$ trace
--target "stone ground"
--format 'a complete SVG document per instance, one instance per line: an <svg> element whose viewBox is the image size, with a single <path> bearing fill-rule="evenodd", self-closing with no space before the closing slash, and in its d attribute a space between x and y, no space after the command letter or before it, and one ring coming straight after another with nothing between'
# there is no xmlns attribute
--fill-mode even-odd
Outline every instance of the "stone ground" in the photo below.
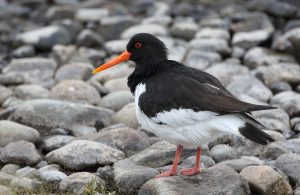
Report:
<svg viewBox="0 0 300 195"><path fill-rule="evenodd" d="M205 195L216 194L225 194L300 195L300 3L296 0L200 0L195 1L173 0L162 1L142 0L129 1L89 0L0 0L0 194L135 194L146 195L197 194ZM155 175L169 167L173 158L176 146L159 139L148 131L140 127L135 116L134 99L126 84L127 77L133 70L134 64L128 62L97 75L91 75L91 71L97 66L125 49L125 44L131 36L139 32L149 32L161 38L169 48L169 58L206 71L214 75L222 81L229 91L240 99L248 102L278 106L277 110L254 112L253 116L265 126L267 131L276 141L265 146L261 146L239 137L226 135L210 143L203 151L201 174L190 177L177 175L173 177L154 179ZM179 169L193 166L195 155L194 150L185 150Z"/></svg>

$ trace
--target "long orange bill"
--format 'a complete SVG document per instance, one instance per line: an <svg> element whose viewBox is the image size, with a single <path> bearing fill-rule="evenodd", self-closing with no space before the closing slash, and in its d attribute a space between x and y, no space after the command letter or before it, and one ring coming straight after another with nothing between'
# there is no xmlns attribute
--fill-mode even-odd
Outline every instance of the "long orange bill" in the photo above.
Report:
<svg viewBox="0 0 300 195"><path fill-rule="evenodd" d="M130 60L129 59L131 55L131 53L127 51L123 52L122 54L103 64L94 70L93 71L92 73L95 74L109 68L118 64L124 61Z"/></svg>

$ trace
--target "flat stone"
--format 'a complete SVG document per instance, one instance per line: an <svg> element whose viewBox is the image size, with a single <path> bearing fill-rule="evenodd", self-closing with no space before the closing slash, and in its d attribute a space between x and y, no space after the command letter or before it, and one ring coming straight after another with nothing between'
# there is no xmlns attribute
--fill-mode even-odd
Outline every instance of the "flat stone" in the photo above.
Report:
<svg viewBox="0 0 300 195"><path fill-rule="evenodd" d="M90 64L85 63L81 63L77 62L79 63L72 63L61 66L56 72L55 76L55 80L61 81L62 80L86 80L90 78L92 74L92 70L95 68Z"/></svg>
<svg viewBox="0 0 300 195"><path fill-rule="evenodd" d="M124 152L127 155L131 155L147 148L150 144L148 136L144 133L140 131L131 128L125 127L121 127L119 128L114 128L110 130L100 131L96 133L80 137L77 139L84 139L92 141L100 142L120 150Z"/></svg>
<svg viewBox="0 0 300 195"><path fill-rule="evenodd" d="M238 158L238 154L237 153L233 148L228 145L222 144L218 145L217 145L212 148L211 147L210 153L212 157L216 162L220 162L226 160L236 159Z"/></svg>
<svg viewBox="0 0 300 195"><path fill-rule="evenodd" d="M168 15L155 15L153 16L147 17L142 20L142 23L147 24L158 24L163 26L167 26L166 27L171 24L172 20L172 18Z"/></svg>
<svg viewBox="0 0 300 195"><path fill-rule="evenodd" d="M40 161L41 159L40 155L37 152L35 147L32 143L25 141L15 141L17 142L12 142L1 149L0 154L0 161L3 163L11 163L24 165L23 164L29 165L33 165Z"/></svg>
<svg viewBox="0 0 300 195"><path fill-rule="evenodd" d="M275 194L273 195L282 194L292 195L293 193L292 187L290 185L280 174L275 171L272 167L264 165L259 165L257 166L249 166L243 169L240 174L242 176L248 181L250 188L253 193L257 193L265 195L268 195Z"/></svg>
<svg viewBox="0 0 300 195"><path fill-rule="evenodd" d="M251 194L247 181L238 174L231 168L227 166L221 165L217 165L203 170L200 174L193 176L188 177L182 176L165 177L151 180L146 183L142 187L139 192L140 195L146 195L154 194L158 195L169 194L191 194L195 195L200 193L203 194L223 194L225 195L238 194L242 195ZM213 186L210 184L214 184Z"/></svg>
<svg viewBox="0 0 300 195"><path fill-rule="evenodd" d="M221 63L217 63L211 64L213 65L204 70L219 79L222 83L226 86L233 80L234 76L240 75L244 75L249 74L249 69L245 66L238 64L231 63L227 63L219 62Z"/></svg>
<svg viewBox="0 0 300 195"><path fill-rule="evenodd" d="M76 194L83 194L85 186L89 184L91 185L102 186L102 188L105 184L104 180L103 180L94 174L87 172L76 172L78 173L74 173L65 178L60 182L59 189L64 192L70 192Z"/></svg>
<svg viewBox="0 0 300 195"><path fill-rule="evenodd" d="M43 139L40 148L47 152L60 148L70 142L74 140L75 140L75 138L74 136L64 135L52 135L54 136L50 136Z"/></svg>
<svg viewBox="0 0 300 195"><path fill-rule="evenodd" d="M129 103L120 110L115 114L112 117L114 122L117 123L123 123L132 128L136 128L140 126L138 121L136 117L135 106L135 104L133 103Z"/></svg>
<svg viewBox="0 0 300 195"><path fill-rule="evenodd" d="M49 94L49 90L39 85L35 84L23 84L25 85L21 85L17 86L14 90L15 94L18 98L25 100L36 99L48 98Z"/></svg>
<svg viewBox="0 0 300 195"><path fill-rule="evenodd" d="M112 92L102 98L99 104L99 106L111 109L115 111L117 111L121 109L123 107L129 103L134 101L134 97L131 92L127 91L114 91L116 92Z"/></svg>
<svg viewBox="0 0 300 195"><path fill-rule="evenodd" d="M218 38L196 38L198 39L194 39L189 42L191 48L196 49L203 51L210 51L217 52L225 56L230 54L231 50L226 40Z"/></svg>
<svg viewBox="0 0 300 195"><path fill-rule="evenodd" d="M27 178L20 178L17 177L13 178L10 184L10 186L12 186L19 189L22 189L30 191L40 189L42 187L42 183L38 181Z"/></svg>
<svg viewBox="0 0 300 195"><path fill-rule="evenodd" d="M276 159L275 166L282 171L287 174L290 180L292 185L296 184L299 181L300 177L300 169L299 165L300 161L300 155L298 154L283 154Z"/></svg>
<svg viewBox="0 0 300 195"><path fill-rule="evenodd" d="M50 162L57 163L69 169L76 170L82 170L82 169L98 165L105 165L113 163L125 157L124 153L119 150L115 149L103 144L97 142L84 140L76 140L62 147L47 154L46 157Z"/></svg>
<svg viewBox="0 0 300 195"><path fill-rule="evenodd" d="M276 52L272 50L266 48L258 47L254 47L247 51L247 52L244 56L244 62L249 68L253 69L260 66L268 66L277 63L283 63L281 62L291 63L295 62L295 60L291 55L284 53Z"/></svg>
<svg viewBox="0 0 300 195"><path fill-rule="evenodd" d="M222 165L224 165L232 167L235 171L240 172L246 167L253 165L259 165L259 162L256 161L251 159L252 158L242 157L240 159L236 159L226 160L219 163L217 164Z"/></svg>
<svg viewBox="0 0 300 195"><path fill-rule="evenodd" d="M67 44L71 42L71 37L69 33L64 27L58 26L47 26L42 28L29 31L17 35L16 40L17 41L21 42L24 44L30 44L35 46L35 47L48 49L55 45L56 44Z"/></svg>
<svg viewBox="0 0 300 195"><path fill-rule="evenodd" d="M145 183L149 180L155 177L158 173L156 169L139 165L136 165L135 163L128 159L124 159L124 160L119 161L114 164L114 169L115 181L118 187L120 193L125 194L133 193L137 193L138 191L143 185Z"/></svg>
<svg viewBox="0 0 300 195"><path fill-rule="evenodd" d="M152 34L156 36L167 36L168 34L168 30L163 26L156 24L140 24L138 25L132 26L127 29L121 34L121 38L125 39L129 39L130 38L134 35L138 33L148 33Z"/></svg>
<svg viewBox="0 0 300 195"><path fill-rule="evenodd" d="M265 29L247 32L239 32L235 33L232 40L232 44L235 46L237 46L245 49L249 49L260 44L261 43L268 40L271 36L274 30L273 27L271 30Z"/></svg>
<svg viewBox="0 0 300 195"><path fill-rule="evenodd" d="M7 99L13 95L12 89L11 91L10 89L5 87L5 86L0 85L0 105Z"/></svg>
<svg viewBox="0 0 300 195"><path fill-rule="evenodd" d="M100 95L96 89L83 81L79 80L64 80L66 81L62 81L52 88L50 92L50 98L61 100L69 101L79 103L90 104L95 105L99 103L101 98Z"/></svg>
<svg viewBox="0 0 300 195"><path fill-rule="evenodd" d="M30 142L37 143L40 139L40 135L38 131L37 130L27 126L10 121L4 120L0 120L0 147L3 147L12 142L21 140L25 140Z"/></svg>
<svg viewBox="0 0 300 195"><path fill-rule="evenodd" d="M42 100L33 100L27 101L15 107L11 108L7 111L0 113L0 118L5 118L9 120L16 121L36 128L42 131L49 131L55 128L61 128L69 130L75 129L78 126L83 126L94 127L97 121L98 121L105 125L105 126L110 124L110 117L113 113L111 110L102 108L73 103L65 102L54 100L40 99ZM65 120L60 120L63 118Z"/></svg>
<svg viewBox="0 0 300 195"><path fill-rule="evenodd" d="M293 85L295 85L300 84L300 68L298 64L292 63L273 63L272 65L266 66L261 66L257 68L252 71L254 74L260 76L265 84L269 86L274 83L280 81L289 83Z"/></svg>
<svg viewBox="0 0 300 195"><path fill-rule="evenodd" d="M15 175L16 171L21 168L20 167L20 166L16 164L7 164L2 167L1 172L12 175Z"/></svg>
<svg viewBox="0 0 300 195"><path fill-rule="evenodd" d="M264 102L267 102L272 96L272 92L260 81L256 78L250 75L240 75L234 77L227 87L227 88L234 96L239 98L240 95L247 95L254 98Z"/></svg>
<svg viewBox="0 0 300 195"><path fill-rule="evenodd" d="M276 106L277 106L283 109L291 116L296 116L299 114L300 110L300 94L297 93L292 91L287 91L279 93L272 97L270 101L271 105Z"/></svg>
<svg viewBox="0 0 300 195"><path fill-rule="evenodd" d="M176 147L176 146L168 142L164 141L159 141L142 151L136 154L135 154L129 158L131 160L136 164L138 165L154 167L160 167L165 165L173 161L175 155ZM182 159L184 159L192 155L194 155L195 150L191 150L187 149L186 151L185 149L182 155Z"/></svg>
<svg viewBox="0 0 300 195"><path fill-rule="evenodd" d="M38 84L43 86L47 86L52 84L53 77L55 70L57 66L56 62L54 60L46 58L21 58L19 59L15 59L10 62L11 63L2 70L3 74L7 76L18 77L22 77L26 83L34 84Z"/></svg>

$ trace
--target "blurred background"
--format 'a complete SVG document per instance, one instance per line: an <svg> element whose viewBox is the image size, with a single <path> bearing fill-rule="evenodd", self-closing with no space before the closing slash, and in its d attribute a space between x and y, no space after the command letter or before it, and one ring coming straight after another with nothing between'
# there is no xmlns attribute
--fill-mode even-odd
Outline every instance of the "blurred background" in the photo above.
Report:
<svg viewBox="0 0 300 195"><path fill-rule="evenodd" d="M253 116L267 127L268 131L278 142L265 148L233 137L226 137L210 144L206 151L212 151L206 154L211 166L226 160L250 156L245 162L272 164L281 155L287 153L299 153L300 111L300 0L169 0L163 1L143 0L0 0L0 165L2 178L8 178L4 184L18 186L22 188L35 189L40 183L23 184L19 179L20 174L39 171L39 179L24 174L36 182L58 182L52 191L61 191L72 190L77 193L84 188L72 189L72 177L79 178L84 187L88 182L87 178L94 178L88 173L97 173L97 183L116 181L119 186L113 190L137 192L144 183L157 173L157 169L167 165L172 159L170 153L174 152L175 147L162 141L146 130L141 128L135 116L134 98L127 86L127 78L134 69L134 63L128 62L95 75L91 74L92 70L107 60L124 51L128 40L136 33L145 32L154 34L166 44L169 50L169 59L179 61L189 66L206 71L220 79L232 94L244 101L260 104L270 104L280 108L276 110L255 112ZM283 168L291 179L289 183L285 183L288 194L297 187L293 175L295 167ZM127 167L129 161L112 168L114 163L121 159L129 158L148 168ZM14 181L10 176L3 176L4 172L14 175L20 168L19 175ZM132 173L131 180L119 173L127 169L126 174ZM69 176L72 172L88 171L87 175L80 173L74 176ZM140 176L134 175L134 170L139 170ZM128 185L135 185L133 191ZM55 173L49 175L50 168ZM193 155L189 152L184 158Z"/></svg>

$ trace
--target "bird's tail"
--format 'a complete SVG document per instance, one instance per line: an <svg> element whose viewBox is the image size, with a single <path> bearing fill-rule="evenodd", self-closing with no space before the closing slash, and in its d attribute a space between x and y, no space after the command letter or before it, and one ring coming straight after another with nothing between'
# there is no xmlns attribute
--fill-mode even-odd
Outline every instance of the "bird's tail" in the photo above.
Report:
<svg viewBox="0 0 300 195"><path fill-rule="evenodd" d="M273 142L274 140L271 136L261 130L255 126L247 122L246 122L244 126L239 128L239 132L244 136L249 139L259 144L265 145L269 143L269 142Z"/></svg>

